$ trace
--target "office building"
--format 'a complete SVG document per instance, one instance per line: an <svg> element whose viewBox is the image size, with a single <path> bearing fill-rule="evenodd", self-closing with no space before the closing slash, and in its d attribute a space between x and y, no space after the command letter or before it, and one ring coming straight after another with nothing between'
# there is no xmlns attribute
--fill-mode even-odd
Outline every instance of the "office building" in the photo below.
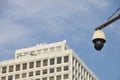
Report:
<svg viewBox="0 0 120 80"><path fill-rule="evenodd" d="M35 46L27 48L19 49L15 51L15 58L13 59L0 62L0 80L99 80L97 77L77 55L72 49L68 47L66 42L65 40L63 41L54 43L46 44L48 43L38 44Z"/></svg>

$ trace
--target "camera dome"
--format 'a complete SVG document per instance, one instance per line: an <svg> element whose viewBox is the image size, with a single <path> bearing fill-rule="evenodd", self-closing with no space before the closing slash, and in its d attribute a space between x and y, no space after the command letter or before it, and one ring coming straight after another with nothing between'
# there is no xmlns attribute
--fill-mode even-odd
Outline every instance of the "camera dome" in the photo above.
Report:
<svg viewBox="0 0 120 80"><path fill-rule="evenodd" d="M96 30L93 35L92 41L94 44L94 48L97 50L101 50L103 48L105 41L106 43L106 38L104 32L101 30Z"/></svg>

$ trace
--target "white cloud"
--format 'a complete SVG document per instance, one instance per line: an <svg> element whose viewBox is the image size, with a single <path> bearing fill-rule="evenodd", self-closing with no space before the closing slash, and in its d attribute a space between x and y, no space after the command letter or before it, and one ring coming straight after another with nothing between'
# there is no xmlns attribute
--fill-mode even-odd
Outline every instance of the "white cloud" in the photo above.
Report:
<svg viewBox="0 0 120 80"><path fill-rule="evenodd" d="M39 20L44 23L41 23L45 25L38 24L40 23L37 21L36 25L36 28L41 28L41 30L44 29L48 29L48 31L53 30L51 31L55 32L57 31L53 28L59 28L59 29L58 33L61 29L61 31L64 31L64 29L68 29L67 28L60 24L59 21L57 23L56 19L58 19L62 17L63 21L66 17L71 17L68 15L71 15L75 11L79 9L80 9L81 12L85 10L85 7L76 5L66 1L42 1L34 0L30 1L20 0L14 0L6 2L8 6L7 8L6 6L4 12L3 10L4 16L0 21L2 26L6 26L7 24L7 26L12 28L13 25L16 25L17 29L19 26L20 28L21 22L18 22L22 20L28 23L31 23L31 19L37 20ZM28 25L23 25L21 26L25 27ZM37 27L37 26L41 26L39 27ZM16 22L17 20L17 24ZM54 30L56 31L53 31Z"/></svg>
<svg viewBox="0 0 120 80"><path fill-rule="evenodd" d="M62 0L51 0L53 1L47 0L42 1L40 0L12 0L10 1L8 0L4 3L7 4L3 6L5 9L3 11L4 16L0 21L1 22L0 25L4 27L5 26L9 27L12 30L16 29L14 28L21 30L21 36L25 34L25 29L27 28L31 30L30 32L27 32L31 34L36 32L31 31L33 30L32 29L43 31L47 31L50 34L60 34L70 30L74 30L78 28L80 29L84 29L84 27L82 25L86 23L79 24L79 21L77 21L77 18L82 20L81 18L84 16L86 18L89 16L89 18L95 17L94 16L92 13L92 11L94 10L90 9L90 5L100 6L107 6L106 3L107 5L109 1L107 1L101 0L103 1L95 0L88 0L90 1L83 0L79 1L77 0L73 1L73 0L68 1ZM76 22L70 23L70 19L74 19L72 18L76 18ZM79 26L73 26L75 27L68 25L70 24L74 24L74 23L81 26L77 27ZM13 30L11 34L16 33ZM88 20L89 22L89 19L85 19ZM86 15L88 16L85 16ZM83 20L84 22L84 19Z"/></svg>
<svg viewBox="0 0 120 80"><path fill-rule="evenodd" d="M71 39L74 41L82 41L83 38L83 42L87 36L86 31L91 31L88 29L92 29L92 27L88 27L91 25L86 25L90 23L91 23L94 18L96 14L92 14L94 13L93 11L97 9L99 10L100 9L108 5L104 5L107 4L107 1L106 0L103 6L103 2L96 0L88 0L90 1L84 0L61 0L42 0L44 1L38 0L6 0L2 6L3 9L2 16L0 14L0 26L3 26L1 27L0 28L0 34L1 38L0 40L0 44L9 43L13 40L16 41L21 42L24 38L28 38L32 41L37 35L34 34L40 34L38 35L44 34L41 36L47 36L47 39L52 37L53 35L53 38L61 38L63 39L64 37L70 39ZM97 7L98 8L92 9L94 8L90 6L93 5ZM39 36L39 39L43 39L44 37ZM19 44L21 44L20 42Z"/></svg>

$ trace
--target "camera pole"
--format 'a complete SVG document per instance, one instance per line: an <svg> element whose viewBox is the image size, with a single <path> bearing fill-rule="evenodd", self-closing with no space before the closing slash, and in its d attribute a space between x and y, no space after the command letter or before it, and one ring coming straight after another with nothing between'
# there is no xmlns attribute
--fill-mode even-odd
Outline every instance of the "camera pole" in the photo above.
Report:
<svg viewBox="0 0 120 80"><path fill-rule="evenodd" d="M120 14L118 14L116 17L113 17L116 14L116 12L118 12L120 10L120 8L118 8L117 11L112 14L112 16L109 17L106 22L105 22L97 27L97 28L95 28L95 32L94 31L93 38L92 38L92 41L94 43L94 48L97 50L100 51L103 48L104 44L106 41L105 35L104 32L101 29L108 26L110 24L118 20L118 19L120 19ZM113 17L113 18L112 18Z"/></svg>
<svg viewBox="0 0 120 80"><path fill-rule="evenodd" d="M110 24L114 22L119 19L120 19L120 14L115 17L111 19L110 19L96 28L95 30L100 30Z"/></svg>

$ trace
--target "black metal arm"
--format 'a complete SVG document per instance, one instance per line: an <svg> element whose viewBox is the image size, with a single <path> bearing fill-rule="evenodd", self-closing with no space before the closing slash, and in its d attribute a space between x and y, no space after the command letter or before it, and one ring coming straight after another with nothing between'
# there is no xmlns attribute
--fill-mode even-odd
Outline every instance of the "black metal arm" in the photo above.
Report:
<svg viewBox="0 0 120 80"><path fill-rule="evenodd" d="M111 19L110 19L96 28L95 30L99 30L103 28L117 20L120 19L120 14L115 17Z"/></svg>

